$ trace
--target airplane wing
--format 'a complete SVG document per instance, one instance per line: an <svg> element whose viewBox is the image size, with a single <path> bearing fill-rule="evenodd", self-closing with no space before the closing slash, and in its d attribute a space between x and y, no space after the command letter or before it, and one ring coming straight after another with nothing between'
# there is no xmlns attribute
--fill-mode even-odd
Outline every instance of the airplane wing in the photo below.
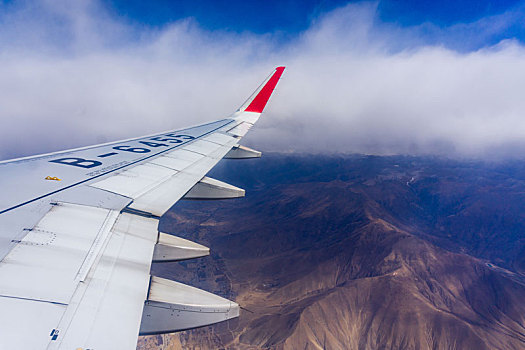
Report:
<svg viewBox="0 0 525 350"><path fill-rule="evenodd" d="M150 275L150 263L189 259L209 254L208 247L158 231L158 220L178 199L218 199L243 197L245 190L205 176L222 158L252 158L261 156L260 152L242 146L238 143L260 116L285 68L278 66L274 71L239 110L230 117L199 126L94 146L0 162L0 349L135 349L138 334L159 334L203 326L238 316L240 307L233 302L199 289Z"/></svg>

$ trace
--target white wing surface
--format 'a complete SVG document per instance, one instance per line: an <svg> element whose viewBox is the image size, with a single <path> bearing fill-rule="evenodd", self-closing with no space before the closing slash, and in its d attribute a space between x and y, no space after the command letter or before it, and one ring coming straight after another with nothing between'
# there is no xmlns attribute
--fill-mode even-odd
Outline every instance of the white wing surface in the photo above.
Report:
<svg viewBox="0 0 525 350"><path fill-rule="evenodd" d="M282 74L285 67L278 67L244 105L230 117L195 127L78 149L0 162L0 349L135 349L138 334L158 334L203 326L239 316L239 305L208 292L150 275L151 262L176 261L209 255L209 249L199 244L158 231L158 219L179 199L218 199L243 197L244 190L205 176L223 158L255 158L261 153L239 145L240 140L258 119Z"/></svg>

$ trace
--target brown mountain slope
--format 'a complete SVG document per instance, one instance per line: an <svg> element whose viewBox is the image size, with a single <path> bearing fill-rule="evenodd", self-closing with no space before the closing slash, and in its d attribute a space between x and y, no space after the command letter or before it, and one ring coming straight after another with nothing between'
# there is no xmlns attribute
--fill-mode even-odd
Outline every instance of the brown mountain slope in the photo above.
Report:
<svg viewBox="0 0 525 350"><path fill-rule="evenodd" d="M213 251L212 257L176 264L159 264L154 266L153 273L197 286L236 300L245 308L239 319L214 326L162 337L147 337L139 340L139 349L157 348L324 349L525 349L525 289L521 275L496 267L469 255L447 251L422 238L428 236L428 232L418 232L423 225L407 223L399 213L390 209L392 201L412 203L413 198L408 196L405 188L412 175L408 173L384 178L384 168L357 179L329 179L325 181L300 181L283 184L258 184L244 201L185 203L175 208L163 221L164 229L208 245ZM403 204L394 206L398 212Z"/></svg>

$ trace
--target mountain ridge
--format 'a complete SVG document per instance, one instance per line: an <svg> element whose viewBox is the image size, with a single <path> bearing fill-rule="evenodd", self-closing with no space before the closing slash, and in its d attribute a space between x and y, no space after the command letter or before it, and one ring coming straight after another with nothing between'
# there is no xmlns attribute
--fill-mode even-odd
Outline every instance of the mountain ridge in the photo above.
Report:
<svg viewBox="0 0 525 350"><path fill-rule="evenodd" d="M465 248L464 230L453 221L458 236L454 249L448 250L452 238L436 229L436 224L444 224L451 197L459 197L458 204L473 202L463 208L473 218L477 203L509 193L507 184L512 183L513 190L525 189L525 182L517 175L494 179L502 172L493 170L493 166L464 164L454 161L439 161L410 157L320 157L312 160L307 157L271 155L262 162L229 162L218 168L212 176L248 187L247 198L228 202L188 202L179 204L162 220L163 229L210 246L213 250L210 258L176 264L155 264L152 273L197 286L236 300L244 309L240 318L214 326L176 334L139 340L139 348L150 349L160 340L177 348L295 349L299 348L338 349L463 349L525 349L525 305L521 302L525 296L518 256L506 256L502 266L488 263L485 257L513 247L489 247L484 237ZM519 211L517 199L492 208L497 213L503 205L510 208L502 218L510 222ZM485 253L474 256L467 254L468 249L474 251L484 244ZM492 227L492 219L485 210L486 222L477 223L481 227ZM483 187L489 184L498 190L484 197ZM523 248L522 237L511 231L519 236L518 251ZM460 170L454 178L450 174L453 169ZM509 241L506 236L495 241ZM482 178L474 182L472 176Z"/></svg>

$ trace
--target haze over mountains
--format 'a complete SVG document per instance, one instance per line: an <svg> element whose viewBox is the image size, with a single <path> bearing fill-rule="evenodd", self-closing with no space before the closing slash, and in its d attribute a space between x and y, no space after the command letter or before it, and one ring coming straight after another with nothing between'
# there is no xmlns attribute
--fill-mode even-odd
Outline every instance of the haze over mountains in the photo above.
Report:
<svg viewBox="0 0 525 350"><path fill-rule="evenodd" d="M525 215L523 211L525 196L525 163L509 162L497 164L418 157L336 156L307 156L267 154L262 159L251 161L223 161L211 176L245 188L248 194L245 199L216 202L181 202L162 220L161 229L209 246L212 252L210 257L185 262L153 265L153 274L196 286L235 300L244 308L240 318L214 326L170 335L140 338L138 349L212 348L267 349L525 349Z"/></svg>

